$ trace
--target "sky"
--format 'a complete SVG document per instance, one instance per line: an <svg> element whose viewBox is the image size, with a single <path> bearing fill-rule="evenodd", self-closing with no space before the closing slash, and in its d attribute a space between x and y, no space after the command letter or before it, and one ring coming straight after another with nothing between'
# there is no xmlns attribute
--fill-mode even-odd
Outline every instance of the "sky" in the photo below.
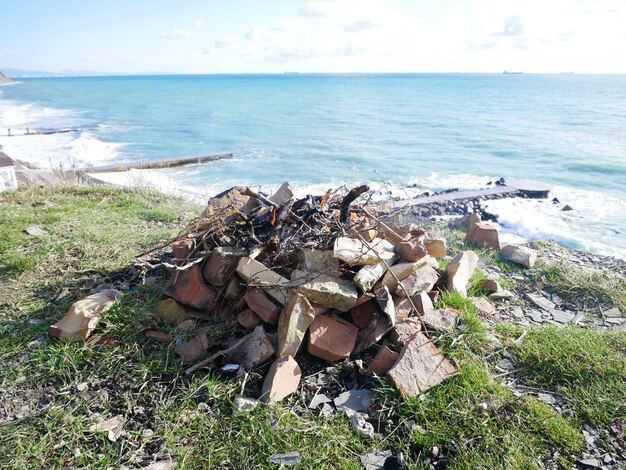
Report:
<svg viewBox="0 0 626 470"><path fill-rule="evenodd" d="M626 0L233 0L111 0L103 1L69 0L0 0L0 68L51 71L94 71L107 73L226 73L339 72L500 72L504 70L545 73L573 72L582 73L626 73Z"/></svg>

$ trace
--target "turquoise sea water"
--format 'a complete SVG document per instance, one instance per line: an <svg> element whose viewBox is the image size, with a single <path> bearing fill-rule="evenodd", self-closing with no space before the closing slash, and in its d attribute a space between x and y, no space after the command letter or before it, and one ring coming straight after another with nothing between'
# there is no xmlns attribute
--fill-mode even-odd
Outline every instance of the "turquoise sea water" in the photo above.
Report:
<svg viewBox="0 0 626 470"><path fill-rule="evenodd" d="M493 177L530 178L555 185L555 195L578 210L566 216L554 207L511 204L493 209L508 211L502 221L513 233L528 238L551 237L575 247L626 257L624 234L626 226L626 75L499 75L441 74L395 75L284 75L231 75L111 77L20 79L20 83L0 88L0 143L8 154L44 164L87 165L234 152L235 160L163 171L160 176L186 192L204 195L237 184L274 186L286 180L305 188L360 182L390 182L395 192L410 194L418 186L422 189L477 186ZM71 135L3 137L8 127L18 134L27 127L45 129L76 127L82 131ZM536 217L540 225L532 226L523 217ZM586 226L601 223L608 232ZM547 229L552 222L558 229Z"/></svg>

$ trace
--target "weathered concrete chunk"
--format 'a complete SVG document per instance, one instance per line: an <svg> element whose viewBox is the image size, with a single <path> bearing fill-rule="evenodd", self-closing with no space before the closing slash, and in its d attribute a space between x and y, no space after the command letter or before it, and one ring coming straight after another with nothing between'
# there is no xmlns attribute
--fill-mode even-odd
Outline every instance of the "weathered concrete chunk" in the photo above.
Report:
<svg viewBox="0 0 626 470"><path fill-rule="evenodd" d="M409 297L432 290L439 279L439 273L429 265L426 265L416 270L400 282L396 288L394 294L400 297Z"/></svg>
<svg viewBox="0 0 626 470"><path fill-rule="evenodd" d="M304 296L298 293L293 293L281 313L278 326L278 348L277 355L282 356L286 355L295 356L298 351L303 340L306 332L316 315L315 310Z"/></svg>
<svg viewBox="0 0 626 470"><path fill-rule="evenodd" d="M246 282L251 285L263 287L263 290L283 305L286 303L288 288L284 287L290 282L287 279L266 267L261 263L246 257L240 259L236 269L237 274Z"/></svg>
<svg viewBox="0 0 626 470"><path fill-rule="evenodd" d="M342 312L348 311L355 305L358 295L355 287L350 281L335 277L326 275L316 275L311 280L300 286L301 291L311 303L322 307L333 308Z"/></svg>
<svg viewBox="0 0 626 470"><path fill-rule="evenodd" d="M353 279L353 283L363 292L368 292L383 275L387 270L387 265L391 265L395 260L393 257L387 264L383 263L365 266L359 270Z"/></svg>
<svg viewBox="0 0 626 470"><path fill-rule="evenodd" d="M400 355L387 347L383 345L379 350L372 360L369 365L369 370L374 373L380 376L384 375L394 365Z"/></svg>
<svg viewBox="0 0 626 470"><path fill-rule="evenodd" d="M423 314L422 318L427 327L438 331L449 332L453 330L457 323L458 319L458 313L446 308L436 310Z"/></svg>
<svg viewBox="0 0 626 470"><path fill-rule="evenodd" d="M444 357L427 337L418 331L404 346L397 361L387 374L398 389L404 398L408 398L420 395L430 388L439 384L456 373L455 367Z"/></svg>
<svg viewBox="0 0 626 470"><path fill-rule="evenodd" d="M290 356L282 356L275 360L271 366L264 380L260 400L266 403L271 402L280 401L298 390L301 377L301 370L298 364L294 358Z"/></svg>
<svg viewBox="0 0 626 470"><path fill-rule="evenodd" d="M274 325L278 323L278 321L281 309L271 301L262 289L258 288L251 288L244 296L247 306L252 310L264 321Z"/></svg>
<svg viewBox="0 0 626 470"><path fill-rule="evenodd" d="M165 290L166 295L184 304L199 310L210 311L214 308L218 300L218 294L215 289L205 284L199 265L193 265L187 269L180 271L175 271L172 275Z"/></svg>
<svg viewBox="0 0 626 470"><path fill-rule="evenodd" d="M481 315L485 316L491 316L497 313L497 310L489 301L482 297L474 297L470 299L472 303L476 308Z"/></svg>
<svg viewBox="0 0 626 470"><path fill-rule="evenodd" d="M271 342L267 336L262 325L255 328L253 332L239 339L235 345L229 349L226 355L226 359L230 362L241 365L245 370L250 370L264 363L274 354L275 350Z"/></svg>
<svg viewBox="0 0 626 470"><path fill-rule="evenodd" d="M535 264L537 260L537 256L536 251L528 247L517 245L509 245L511 244L503 246L500 253L504 259L523 266L527 268L532 268Z"/></svg>
<svg viewBox="0 0 626 470"><path fill-rule="evenodd" d="M429 264L428 256L412 263L406 262L401 262L394 265L389 268L383 277L381 283L387 287L392 292L394 292L399 282L405 279L418 269Z"/></svg>
<svg viewBox="0 0 626 470"><path fill-rule="evenodd" d="M427 250L430 256L437 258L443 258L446 256L447 248L447 244L445 238L428 236L424 239L423 243Z"/></svg>
<svg viewBox="0 0 626 470"><path fill-rule="evenodd" d="M252 330L261 324L263 320L252 310L248 308L242 311L237 314L237 322L247 330Z"/></svg>
<svg viewBox="0 0 626 470"><path fill-rule="evenodd" d="M279 206L286 204L293 196L293 192L291 191L289 182L284 182L273 195L268 198L269 200L273 202Z"/></svg>
<svg viewBox="0 0 626 470"><path fill-rule="evenodd" d="M497 228L493 225L485 223L476 223L471 225L465 237L465 242L472 245L483 248L496 250L500 250L498 232Z"/></svg>
<svg viewBox="0 0 626 470"><path fill-rule="evenodd" d="M395 346L402 346L417 332L421 330L421 322L419 318L414 317L410 317L397 322L397 323L392 329L389 334L389 339Z"/></svg>
<svg viewBox="0 0 626 470"><path fill-rule="evenodd" d="M413 262L417 261L425 256L429 254L426 248L423 243L423 240L418 238L419 239L414 239L397 244L395 248L395 252L399 257L405 261L409 262Z"/></svg>
<svg viewBox="0 0 626 470"><path fill-rule="evenodd" d="M56 323L49 327L49 335L65 341L85 341L92 333L100 319L103 313L110 309L116 299L120 297L122 293L114 289L106 289L76 302L72 305L66 315Z"/></svg>
<svg viewBox="0 0 626 470"><path fill-rule="evenodd" d="M188 363L192 363L206 354L208 346L208 342L206 334L203 333L199 334L189 341L176 346L175 345L175 350L180 357L182 362L186 364Z"/></svg>
<svg viewBox="0 0 626 470"><path fill-rule="evenodd" d="M467 297L467 289L469 281L475 271L479 258L473 251L469 250L460 253L451 261L447 267L448 280L447 289L450 292L456 292L462 295L463 297Z"/></svg>
<svg viewBox="0 0 626 470"><path fill-rule="evenodd" d="M309 333L308 350L310 354L332 362L338 361L349 357L353 350L355 345L358 330L355 326L345 322L337 320L325 315L321 315L314 319L309 328Z"/></svg>
<svg viewBox="0 0 626 470"><path fill-rule="evenodd" d="M243 257L243 253L231 247L217 247L211 252L210 256L203 269L203 276L206 281L217 287L221 287L227 284L229 280L234 273L240 258Z"/></svg>
<svg viewBox="0 0 626 470"><path fill-rule="evenodd" d="M378 238L369 243L365 244L359 239L344 237L338 237L335 241L333 249L334 257L350 265L357 266L381 264L385 260L389 260L394 256L393 245L386 240Z"/></svg>
<svg viewBox="0 0 626 470"><path fill-rule="evenodd" d="M335 258L332 250L300 249L301 265L300 269L303 271L313 273L317 273L321 272L332 273L338 272L340 262Z"/></svg>

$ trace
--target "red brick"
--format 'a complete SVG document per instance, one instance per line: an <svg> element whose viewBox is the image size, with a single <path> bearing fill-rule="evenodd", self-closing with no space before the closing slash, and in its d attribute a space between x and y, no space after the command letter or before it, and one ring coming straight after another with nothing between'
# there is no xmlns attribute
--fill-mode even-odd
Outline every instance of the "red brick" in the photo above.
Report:
<svg viewBox="0 0 626 470"><path fill-rule="evenodd" d="M225 286L234 273L238 264L240 257L235 256L230 252L222 248L215 248L212 252L208 260L204 266L203 272L204 278L206 281L217 287Z"/></svg>
<svg viewBox="0 0 626 470"><path fill-rule="evenodd" d="M309 335L308 350L310 354L332 362L348 358L354 348L358 331L358 328L346 322L334 319L328 316L322 315L315 318L309 328Z"/></svg>
<svg viewBox="0 0 626 470"><path fill-rule="evenodd" d="M497 228L493 225L482 223L476 223L471 226L465 238L465 242L480 247L499 251L500 247Z"/></svg>
<svg viewBox="0 0 626 470"><path fill-rule="evenodd" d="M195 247L195 241L189 238L183 238L172 243L172 251L175 257L179 260L184 260L188 258L192 253Z"/></svg>
<svg viewBox="0 0 626 470"><path fill-rule="evenodd" d="M395 345L402 346L409 340L412 335L421 330L421 321L415 317L410 317L397 322L390 332L389 337L390 341Z"/></svg>
<svg viewBox="0 0 626 470"><path fill-rule="evenodd" d="M166 295L184 304L203 311L212 311L218 300L218 293L212 288L204 283L200 268L195 265L183 271L175 271L169 281L165 291Z"/></svg>
<svg viewBox="0 0 626 470"><path fill-rule="evenodd" d="M378 309L375 301L371 300L360 304L351 309L350 311L352 318L354 324L360 327L369 324L372 319L374 314L378 312Z"/></svg>
<svg viewBox="0 0 626 470"><path fill-rule="evenodd" d="M264 321L271 324L277 325L281 309L271 301L262 289L258 288L250 288L245 296L245 300L249 308L252 310Z"/></svg>
<svg viewBox="0 0 626 470"><path fill-rule="evenodd" d="M387 347L383 345L379 350L375 356L370 363L369 366L370 371L380 376L384 375L395 363L400 355Z"/></svg>

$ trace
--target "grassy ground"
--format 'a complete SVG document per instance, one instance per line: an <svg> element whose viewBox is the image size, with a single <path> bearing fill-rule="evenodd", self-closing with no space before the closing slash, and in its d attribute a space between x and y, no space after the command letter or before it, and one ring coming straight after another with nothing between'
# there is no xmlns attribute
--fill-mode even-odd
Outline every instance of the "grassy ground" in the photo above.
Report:
<svg viewBox="0 0 626 470"><path fill-rule="evenodd" d="M381 435L371 442L360 438L342 415L325 420L309 409L299 394L278 405L243 413L233 413L232 402L242 386L229 378L213 373L180 378L178 358L165 344L148 341L144 333L151 326L183 339L190 334L160 323L154 314L163 285L135 285L108 313L87 345L58 343L47 335L47 327L96 284L137 276L131 268L136 253L175 234L198 209L158 194L97 188L70 188L51 190L20 191L0 198L0 468L101 468L144 465L153 460L175 459L181 468L277 468L268 461L272 454L299 450L303 468L360 468L359 455L374 449L403 451L410 468L423 468L425 459L437 452L446 454L448 468L540 468L547 457L567 466L583 449L582 423L601 427L626 417L626 336L573 328L538 327L527 330L501 323L494 332L485 331L472 304L456 295L443 296L441 301L462 311L462 321L456 330L437 339L438 348L458 365L459 374L415 400L403 401L384 378L375 387L376 402L370 414ZM502 384L496 364L505 352L513 357L519 376L527 385L544 390L557 390L567 401L565 412L559 412L530 396L518 396ZM89 431L90 425L119 415L125 418L122 434L113 443L105 433ZM21 231L36 222L47 232L43 237L30 237ZM253 374L243 393L251 396L260 385L262 374ZM488 333L496 333L505 346L504 352L493 348Z"/></svg>

